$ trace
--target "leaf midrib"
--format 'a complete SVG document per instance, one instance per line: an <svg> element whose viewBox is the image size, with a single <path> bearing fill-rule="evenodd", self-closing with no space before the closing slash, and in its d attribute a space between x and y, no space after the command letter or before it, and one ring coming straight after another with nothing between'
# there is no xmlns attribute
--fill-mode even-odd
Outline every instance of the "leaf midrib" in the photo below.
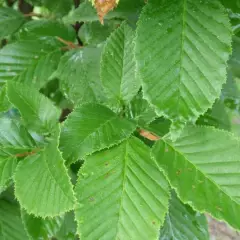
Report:
<svg viewBox="0 0 240 240"><path fill-rule="evenodd" d="M120 200L120 204L118 217L117 226L117 230L115 240L119 240L120 238L118 237L119 233L120 225L121 224L120 221L121 217L123 210L122 212L123 208L123 196L126 190L126 174L128 166L127 164L128 160L127 157L128 153L127 149L128 147L128 143L127 141L124 147L124 151L125 149L123 160L124 158L123 163L123 177L122 192Z"/></svg>
<svg viewBox="0 0 240 240"><path fill-rule="evenodd" d="M180 88L181 90L182 81L181 83L182 77L182 72L184 68L183 65L184 46L185 37L186 21L187 1L187 0L183 0L183 8L182 25L181 40L181 44L180 61L180 68L178 89L178 93L177 106L177 113L179 113L180 101L181 97L182 98L181 92Z"/></svg>

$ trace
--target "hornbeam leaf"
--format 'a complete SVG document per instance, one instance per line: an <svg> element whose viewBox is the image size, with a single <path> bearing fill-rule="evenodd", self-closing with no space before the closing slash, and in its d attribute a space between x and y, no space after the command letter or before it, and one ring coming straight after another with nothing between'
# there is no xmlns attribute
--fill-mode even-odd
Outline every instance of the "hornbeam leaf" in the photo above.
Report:
<svg viewBox="0 0 240 240"><path fill-rule="evenodd" d="M101 79L106 93L108 97L118 106L124 103L129 103L131 99L135 96L140 87L140 83L139 78L136 77L136 63L134 53L134 38L135 36L133 31L125 22L117 29L116 29L107 41L102 54L101 67Z"/></svg>
<svg viewBox="0 0 240 240"><path fill-rule="evenodd" d="M239 183L240 179L240 140L235 138L233 135L227 132L209 127L201 127L193 126L185 128L179 139L174 142L164 139L158 142L154 147L152 153L156 160L159 167L164 170L173 188L175 188L181 200L190 205L195 209L201 212L207 211L213 216L218 219L227 221L233 228L240 229L239 214L240 216L240 187Z"/></svg>
<svg viewBox="0 0 240 240"><path fill-rule="evenodd" d="M45 85L53 71L54 72L57 67L61 54L60 48L62 45L55 40L48 41L46 40L34 40L29 41L21 41L9 44L0 50L0 82L4 82L12 80L23 82L30 85L34 85L36 88L40 88Z"/></svg>
<svg viewBox="0 0 240 240"><path fill-rule="evenodd" d="M76 36L75 32L72 26L67 26L62 23L58 21L44 19L36 21L37 20L35 20L27 22L19 31L18 34L18 38L21 40L31 40L42 39L43 41L48 37L59 37L67 41L74 41Z"/></svg>
<svg viewBox="0 0 240 240"><path fill-rule="evenodd" d="M157 239L159 232L159 227L163 224L165 215L168 209L168 205L169 193L168 184L162 172L157 167L155 163L150 156L150 149L137 138L132 138L110 149L95 154L87 158L83 166L80 171L78 182L76 186L76 195L79 203L76 212L76 219L78 223L78 232L82 240L94 240L103 239L107 240L118 239L126 239L153 240Z"/></svg>
<svg viewBox="0 0 240 240"><path fill-rule="evenodd" d="M56 71L52 74L51 79L56 78L60 79L60 87L68 99L72 101L75 104L89 102L99 102L103 101L104 97L102 85L100 79L100 59L102 48L100 47L85 47L82 49L75 49L68 52L62 56L60 62Z"/></svg>
<svg viewBox="0 0 240 240"><path fill-rule="evenodd" d="M7 97L6 96L6 85L5 85L1 87L0 88L0 112L4 112L8 110L9 110L10 106L11 108L11 103L9 102Z"/></svg>
<svg viewBox="0 0 240 240"><path fill-rule="evenodd" d="M64 161L58 149L58 139L53 139L46 148L41 151L31 155L19 163L14 176L15 186L15 194L22 208L23 208L30 214L42 217L55 217L73 209L75 204L75 199L70 179L67 173L67 169L64 165Z"/></svg>
<svg viewBox="0 0 240 240"><path fill-rule="evenodd" d="M56 217L54 218L45 218L45 219L31 215L27 214L26 211L22 210L21 215L22 213L22 217L23 223L31 240L47 239L51 239L66 240L64 239L71 240L75 240L76 238L76 222L74 221L74 217L73 212L66 213L65 215Z"/></svg>
<svg viewBox="0 0 240 240"><path fill-rule="evenodd" d="M19 206L14 203L11 203L5 200L0 200L0 239L3 240L23 240L28 239L28 237L24 229L21 219Z"/></svg>
<svg viewBox="0 0 240 240"><path fill-rule="evenodd" d="M24 127L18 122L14 120L7 118L0 118L0 189L4 189L8 184L12 177L17 165L17 158L22 156L36 148L36 144L30 135Z"/></svg>
<svg viewBox="0 0 240 240"><path fill-rule="evenodd" d="M138 69L142 82L144 96L156 109L159 114L167 117L173 121L184 122L191 120L196 120L198 116L204 113L207 109L211 107L215 100L220 94L223 85L226 81L226 63L231 52L231 43L232 35L231 28L227 14L223 6L217 1L213 1L205 0L201 1L189 0L177 0L169 1L149 0L140 17L138 24L136 42L136 56Z"/></svg>
<svg viewBox="0 0 240 240"><path fill-rule="evenodd" d="M9 35L10 35L15 32L24 24L25 20L24 15L19 12L11 8L8 8L0 7L0 39Z"/></svg>
<svg viewBox="0 0 240 240"><path fill-rule="evenodd" d="M194 211L190 206L184 204L177 198L176 194L172 194L172 197L170 201L169 213L167 214L164 226L161 230L161 234L159 240L170 240L168 239L175 240L209 240L208 226L206 218L204 215Z"/></svg>
<svg viewBox="0 0 240 240"><path fill-rule="evenodd" d="M114 145L119 143L129 137L136 127L136 125L133 121L119 117L113 112L105 106L98 104L83 104L75 109L73 113L69 116L65 123L64 123L61 135L60 142L61 151L63 152L63 156L67 161L74 162L79 159L83 158L88 155L94 152Z"/></svg>
<svg viewBox="0 0 240 240"><path fill-rule="evenodd" d="M128 105L127 112L126 110L126 115L127 117L135 119L140 127L143 127L148 124L155 120L156 117L157 119L157 116L154 110L145 99L143 99L142 95L142 91L141 93L137 94Z"/></svg>
<svg viewBox="0 0 240 240"><path fill-rule="evenodd" d="M26 126L30 129L40 133L48 134L54 130L58 121L60 114L60 110L55 107L51 101L41 94L35 89L24 84L13 82L7 82L7 94L10 101L20 112L24 121Z"/></svg>
<svg viewBox="0 0 240 240"><path fill-rule="evenodd" d="M64 222L65 216L60 216L53 218L45 218L45 219L31 215L27 214L27 212L23 210L22 211L21 213L22 217L23 223L31 240L46 239L50 239L54 238L61 229L64 224Z"/></svg>

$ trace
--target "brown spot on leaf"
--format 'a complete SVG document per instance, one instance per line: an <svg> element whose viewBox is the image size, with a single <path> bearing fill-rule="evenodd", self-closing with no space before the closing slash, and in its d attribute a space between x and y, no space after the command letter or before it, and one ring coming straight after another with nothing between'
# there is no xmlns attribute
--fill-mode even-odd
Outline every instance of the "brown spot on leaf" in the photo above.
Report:
<svg viewBox="0 0 240 240"><path fill-rule="evenodd" d="M105 15L116 7L117 4L117 0L95 0L94 4L97 11L100 22L103 24L103 20Z"/></svg>
<svg viewBox="0 0 240 240"><path fill-rule="evenodd" d="M95 198L94 197L90 197L89 200L90 202L94 202L95 200Z"/></svg>
<svg viewBox="0 0 240 240"><path fill-rule="evenodd" d="M179 176L181 174L181 170L179 170L175 173Z"/></svg>
<svg viewBox="0 0 240 240"><path fill-rule="evenodd" d="M223 209L218 206L216 206L216 209L219 211L223 211L221 210Z"/></svg>
<svg viewBox="0 0 240 240"><path fill-rule="evenodd" d="M152 224L155 225L157 223L154 221L152 221Z"/></svg>

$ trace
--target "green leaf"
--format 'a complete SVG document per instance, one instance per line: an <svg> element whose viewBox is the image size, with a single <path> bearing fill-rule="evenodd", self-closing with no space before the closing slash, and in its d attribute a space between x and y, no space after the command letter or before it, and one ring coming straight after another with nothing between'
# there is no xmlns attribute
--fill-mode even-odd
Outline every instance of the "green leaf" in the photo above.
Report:
<svg viewBox="0 0 240 240"><path fill-rule="evenodd" d="M47 134L53 131L56 127L60 115L60 111L55 107L51 101L41 94L35 89L26 85L18 83L12 82L7 82L7 94L10 101L20 112L26 126L30 129L39 133Z"/></svg>
<svg viewBox="0 0 240 240"><path fill-rule="evenodd" d="M129 104L127 108L126 115L127 117L135 119L137 121L138 125L143 127L144 126L147 124L148 124L154 120L157 116L154 110L144 98L143 100L142 93L142 92L135 96Z"/></svg>
<svg viewBox="0 0 240 240"><path fill-rule="evenodd" d="M227 112L224 104L221 100L217 100L214 104L212 108L213 109L208 110L205 114L198 119L196 123L199 125L202 125L213 126L216 128L218 128L231 131L231 124L229 116Z"/></svg>
<svg viewBox="0 0 240 240"><path fill-rule="evenodd" d="M8 8L0 7L0 39L2 38L10 35L17 31L21 26L22 25L24 24L25 20L24 15L19 12L11 8Z"/></svg>
<svg viewBox="0 0 240 240"><path fill-rule="evenodd" d="M23 153L30 152L36 148L36 144L30 135L27 131L18 121L3 117L0 120L0 189L7 188L8 184L12 177L17 165L17 157L20 157Z"/></svg>
<svg viewBox="0 0 240 240"><path fill-rule="evenodd" d="M224 131L208 127L202 127L192 126L184 129L179 139L174 142L164 139L155 144L152 152L160 168L164 170L172 186L176 191L183 202L193 206L193 208L201 212L207 211L213 216L218 219L227 221L233 228L240 229L240 222L238 221L240 212L240 188L239 184L240 172L240 162L239 158L240 152L240 140L235 138L232 134Z"/></svg>
<svg viewBox="0 0 240 240"><path fill-rule="evenodd" d="M9 109L11 106L11 104L8 99L6 95L6 87L5 85L1 87L0 90L0 112L4 112L8 110L9 110Z"/></svg>
<svg viewBox="0 0 240 240"><path fill-rule="evenodd" d="M35 21L37 20L30 21L23 26L19 31L18 34L18 38L21 40L30 40L43 39L43 40L47 37L59 37L67 41L74 41L76 36L74 29L72 26L67 26L62 23L58 21L48 20L44 19Z"/></svg>
<svg viewBox="0 0 240 240"><path fill-rule="evenodd" d="M161 234L159 240L191 240L195 239L200 240L209 240L208 226L206 218L204 215L194 211L190 206L184 204L179 200L175 194L172 194L172 197L170 201L169 213L166 217L165 224L161 230Z"/></svg>
<svg viewBox="0 0 240 240"><path fill-rule="evenodd" d="M26 211L22 210L22 217L24 225L31 240L45 239L49 239L56 238L59 240L66 240L66 239L70 240L70 239L74 240L77 238L74 238L76 234L76 224L74 220L73 212L67 213L66 212L65 216L61 216L53 218L45 218L45 219L31 215L27 214Z"/></svg>
<svg viewBox="0 0 240 240"><path fill-rule="evenodd" d="M98 104L85 104L76 108L73 113L72 112L64 124L61 135L60 142L61 151L63 152L63 156L67 161L74 162L79 159L83 158L87 155L105 148L108 148L121 142L130 136L135 129L136 125L133 121L119 117L113 112L105 106Z"/></svg>
<svg viewBox="0 0 240 240"><path fill-rule="evenodd" d="M62 223L61 227L57 233L56 234L56 238L59 240L76 240L76 233L77 225L75 221L75 217L73 213L74 212L69 212L71 213L66 213Z"/></svg>
<svg viewBox="0 0 240 240"><path fill-rule="evenodd" d="M62 57L57 70L52 74L51 79L56 78L60 79L60 87L65 95L70 100L75 104L79 103L92 102L101 102L104 98L103 91L101 83L99 74L100 68L100 59L102 48L100 47L85 47L82 49L78 49L70 51L64 55Z"/></svg>
<svg viewBox="0 0 240 240"><path fill-rule="evenodd" d="M60 47L60 43L56 41L51 41L38 40L34 41L20 41L15 43L9 44L0 50L0 82L12 80L23 82L29 85L33 85L37 88L40 88L45 85L53 71L54 72L57 67L59 60L61 56Z"/></svg>
<svg viewBox="0 0 240 240"><path fill-rule="evenodd" d="M229 72L227 81L223 88L222 92L222 96L225 102L231 100L235 103L238 104L240 103L240 91L236 81L235 78L231 72Z"/></svg>
<svg viewBox="0 0 240 240"><path fill-rule="evenodd" d="M28 239L28 238L21 220L20 214L20 210L18 206L18 205L8 202L5 200L0 200L0 239L3 240L23 240Z"/></svg>
<svg viewBox="0 0 240 240"><path fill-rule="evenodd" d="M104 21L104 25L102 25L99 21L89 22L84 23L82 27L79 29L79 33L78 34L81 40L83 41L84 45L88 45L92 44L95 45L100 43L104 41L110 36L111 32L117 28L121 22L120 20L117 20L113 19L115 20L110 20Z"/></svg>
<svg viewBox="0 0 240 240"><path fill-rule="evenodd" d="M67 14L71 9L73 5L73 1L71 0L60 0L62 1L56 0L42 0L42 4L52 12L56 14L56 16L61 17Z"/></svg>
<svg viewBox="0 0 240 240"><path fill-rule="evenodd" d="M140 87L140 81L136 74L136 65L134 53L134 38L135 36L133 31L125 22L117 29L116 29L107 41L102 54L101 65L101 78L105 92L110 100L116 104L113 105L120 106L125 103L129 103L132 98L136 95Z"/></svg>
<svg viewBox="0 0 240 240"><path fill-rule="evenodd" d="M168 133L169 133L171 122L169 120L162 117L160 118L159 118L155 120L148 125L145 125L144 128L145 129L156 134L157 136L162 137Z"/></svg>
<svg viewBox="0 0 240 240"><path fill-rule="evenodd" d="M168 184L164 176L151 159L149 148L139 140L135 138L131 138L121 144L110 149L95 154L87 158L83 166L80 171L78 182L75 189L79 204L76 210L76 217L78 224L78 232L82 240L92 240L103 239L107 240L118 239L124 239L129 240L131 239L156 240L159 233L159 227L163 224L165 215L168 209L168 201L169 195Z"/></svg>
<svg viewBox="0 0 240 240"><path fill-rule="evenodd" d="M160 5L158 0L151 0L144 9L140 17L138 24L136 42L136 55L138 70L142 81L144 97L155 107L159 115L164 115L173 121L182 122L194 120L212 106L215 100L220 94L223 85L226 81L226 63L229 57L231 50L231 40L232 36L230 23L224 8L218 1L207 1L183 0L163 1Z"/></svg>
<svg viewBox="0 0 240 240"><path fill-rule="evenodd" d="M51 13L55 14L56 17L61 17L67 14L71 9L73 5L73 1L71 0L60 0L62 1L56 0L27 0L25 1L35 6L41 6L47 8Z"/></svg>
<svg viewBox="0 0 240 240"><path fill-rule="evenodd" d="M240 37L238 37L234 36L233 39L233 52L231 57L229 61L229 68L233 76L233 77L237 77L240 78L240 73L239 69L240 63Z"/></svg>
<svg viewBox="0 0 240 240"><path fill-rule="evenodd" d="M56 136L43 150L28 157L23 161L18 164L14 177L15 185L15 194L22 208L23 208L30 214L42 217L55 217L73 209L75 205L75 199L70 179L67 173L67 169L64 165L64 161L58 149L58 140Z"/></svg>
<svg viewBox="0 0 240 240"><path fill-rule="evenodd" d="M140 12L145 3L144 0L121 0L118 5L114 10L109 12L104 18L105 19L119 18L124 19L129 19L129 20L137 18L137 16ZM97 14L96 10L92 4L87 0L79 5L80 6L63 19L66 24L73 23L77 21L82 22L80 21L86 22L99 21L99 18Z"/></svg>
<svg viewBox="0 0 240 240"><path fill-rule="evenodd" d="M239 14L240 8L240 1L238 0L221 0L222 4L227 8L231 9L233 12L238 12Z"/></svg>

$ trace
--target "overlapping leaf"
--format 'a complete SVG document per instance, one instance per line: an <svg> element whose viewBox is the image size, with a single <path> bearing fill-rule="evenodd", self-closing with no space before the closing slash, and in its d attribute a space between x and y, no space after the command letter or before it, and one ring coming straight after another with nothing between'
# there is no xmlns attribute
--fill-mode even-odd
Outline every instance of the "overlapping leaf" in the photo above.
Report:
<svg viewBox="0 0 240 240"><path fill-rule="evenodd" d="M74 217L72 212L68 213L63 216L59 216L54 218L47 218L45 219L31 215L27 214L26 211L22 210L22 217L25 228L26 229L30 239L32 240L57 238L59 240L66 240L64 239L73 240L77 238L75 238L76 232L76 224L74 221Z"/></svg>
<svg viewBox="0 0 240 240"><path fill-rule="evenodd" d="M6 87L5 85L1 87L0 90L0 112L4 112L8 110L9 110L9 109L11 106L11 104L8 99L6 95Z"/></svg>
<svg viewBox="0 0 240 240"><path fill-rule="evenodd" d="M8 202L4 200L0 200L0 239L3 240L19 240L28 239L28 237L24 229L24 227L22 223L20 214L20 210L18 206L12 203Z"/></svg>
<svg viewBox="0 0 240 240"><path fill-rule="evenodd" d="M56 78L60 79L60 87L63 91L67 98L71 100L75 104L79 103L92 102L100 102L104 99L102 87L99 74L100 68L100 57L102 49L101 47L86 47L84 48L70 51L63 56L62 57L57 70L53 74L50 78Z"/></svg>
<svg viewBox="0 0 240 240"><path fill-rule="evenodd" d="M61 56L60 48L61 44L56 41L31 40L33 41L21 41L7 45L2 49L0 51L0 82L3 82L11 80L23 82L27 84L36 86L36 88L40 88L45 85L49 78L52 73L57 68L58 62Z"/></svg>
<svg viewBox="0 0 240 240"><path fill-rule="evenodd" d="M136 74L136 63L134 53L134 38L135 36L133 31L125 22L117 29L116 29L107 41L102 55L101 66L101 78L103 85L105 91L109 99L114 102L116 106L121 106L121 104L130 102L130 101L136 94L140 87L140 81Z"/></svg>
<svg viewBox="0 0 240 240"><path fill-rule="evenodd" d="M108 20L104 22L104 25L100 24L102 23L96 21L92 22L86 22L80 29L78 34L81 40L83 41L84 45L98 44L104 41L110 36L111 32L115 30L119 25L121 22L121 20L118 20L114 19L112 20Z"/></svg>
<svg viewBox="0 0 240 240"><path fill-rule="evenodd" d="M7 94L10 101L20 112L23 119L25 123L28 128L37 132L47 134L51 133L55 128L59 118L60 114L60 110L55 107L51 101L44 96L40 94L37 90L24 84L17 83L13 82L8 82L7 87Z"/></svg>
<svg viewBox="0 0 240 240"><path fill-rule="evenodd" d="M143 127L144 126L149 123L153 121L157 116L154 110L144 98L143 100L142 93L141 93L137 95L136 95L129 104L127 108L126 114L129 118L133 118L137 121L138 125Z"/></svg>
<svg viewBox="0 0 240 240"><path fill-rule="evenodd" d="M27 131L18 121L3 117L0 120L0 189L4 189L7 185L10 180L11 179L17 165L17 158L22 156L26 153L31 151L36 148L36 144L30 135Z"/></svg>
<svg viewBox="0 0 240 240"><path fill-rule="evenodd" d="M159 240L170 240L168 239L175 240L209 240L208 227L206 217L202 214L196 212L189 206L184 204L177 198L176 194L172 194L172 199L171 197L169 212L166 217L164 226L161 230L161 234Z"/></svg>
<svg viewBox="0 0 240 240"><path fill-rule="evenodd" d="M173 120L182 122L190 120L196 120L198 116L206 111L220 94L223 85L226 81L226 63L229 57L231 50L231 28L228 17L222 5L217 1L207 1L184 0L162 1L160 5L159 0L150 0L142 13L138 23L136 45L136 54L138 69L142 80L144 96L149 102L155 106L159 114L162 114Z"/></svg>
<svg viewBox="0 0 240 240"><path fill-rule="evenodd" d="M0 39L9 35L10 35L18 30L25 21L23 14L11 8L4 8L0 7Z"/></svg>
<svg viewBox="0 0 240 240"><path fill-rule="evenodd" d="M73 192L72 185L66 169L64 165L64 161L58 149L58 141L56 136L44 149L29 156L23 161L21 161L17 167L14 177L15 185L15 194L22 208L24 208L27 212L35 215L36 216L47 217L47 216L51 217L60 215L73 209L75 205L75 198Z"/></svg>
<svg viewBox="0 0 240 240"><path fill-rule="evenodd" d="M63 153L63 158L70 162L73 162L86 156L94 152L114 145L119 143L130 136L135 129L136 125L133 121L119 117L113 112L105 106L97 104L84 104L77 107L74 111L68 118L64 124L63 127L60 140L60 146Z"/></svg>
<svg viewBox="0 0 240 240"><path fill-rule="evenodd" d="M49 37L58 37L63 39L66 41L74 41L75 37L75 33L74 29L70 26L67 26L60 22L51 20L42 19L42 20L35 21L37 20L30 21L27 23L19 30L18 35L18 39L23 40L33 40L40 39L44 40Z"/></svg>
<svg viewBox="0 0 240 240"><path fill-rule="evenodd" d="M136 138L132 138L113 148L95 154L87 158L80 172L79 179L76 188L76 193L79 205L76 211L76 217L78 224L78 232L82 240L92 240L103 239L107 240L118 239L127 239L125 240L136 239L143 240L147 239L152 240L157 239L160 227L163 223L168 207L168 200L169 196L168 189L168 185L163 174L159 170L150 156L150 152L149 148Z"/></svg>
<svg viewBox="0 0 240 240"><path fill-rule="evenodd" d="M153 149L153 155L156 159L158 164L166 173L171 184L176 190L182 201L189 204L199 211L207 211L213 216L218 219L227 221L232 226L237 229L240 229L240 222L238 221L240 212L240 187L239 183L240 177L240 141L229 133L221 130L217 130L209 127L187 127L177 141L173 142L166 140L159 141Z"/></svg>

